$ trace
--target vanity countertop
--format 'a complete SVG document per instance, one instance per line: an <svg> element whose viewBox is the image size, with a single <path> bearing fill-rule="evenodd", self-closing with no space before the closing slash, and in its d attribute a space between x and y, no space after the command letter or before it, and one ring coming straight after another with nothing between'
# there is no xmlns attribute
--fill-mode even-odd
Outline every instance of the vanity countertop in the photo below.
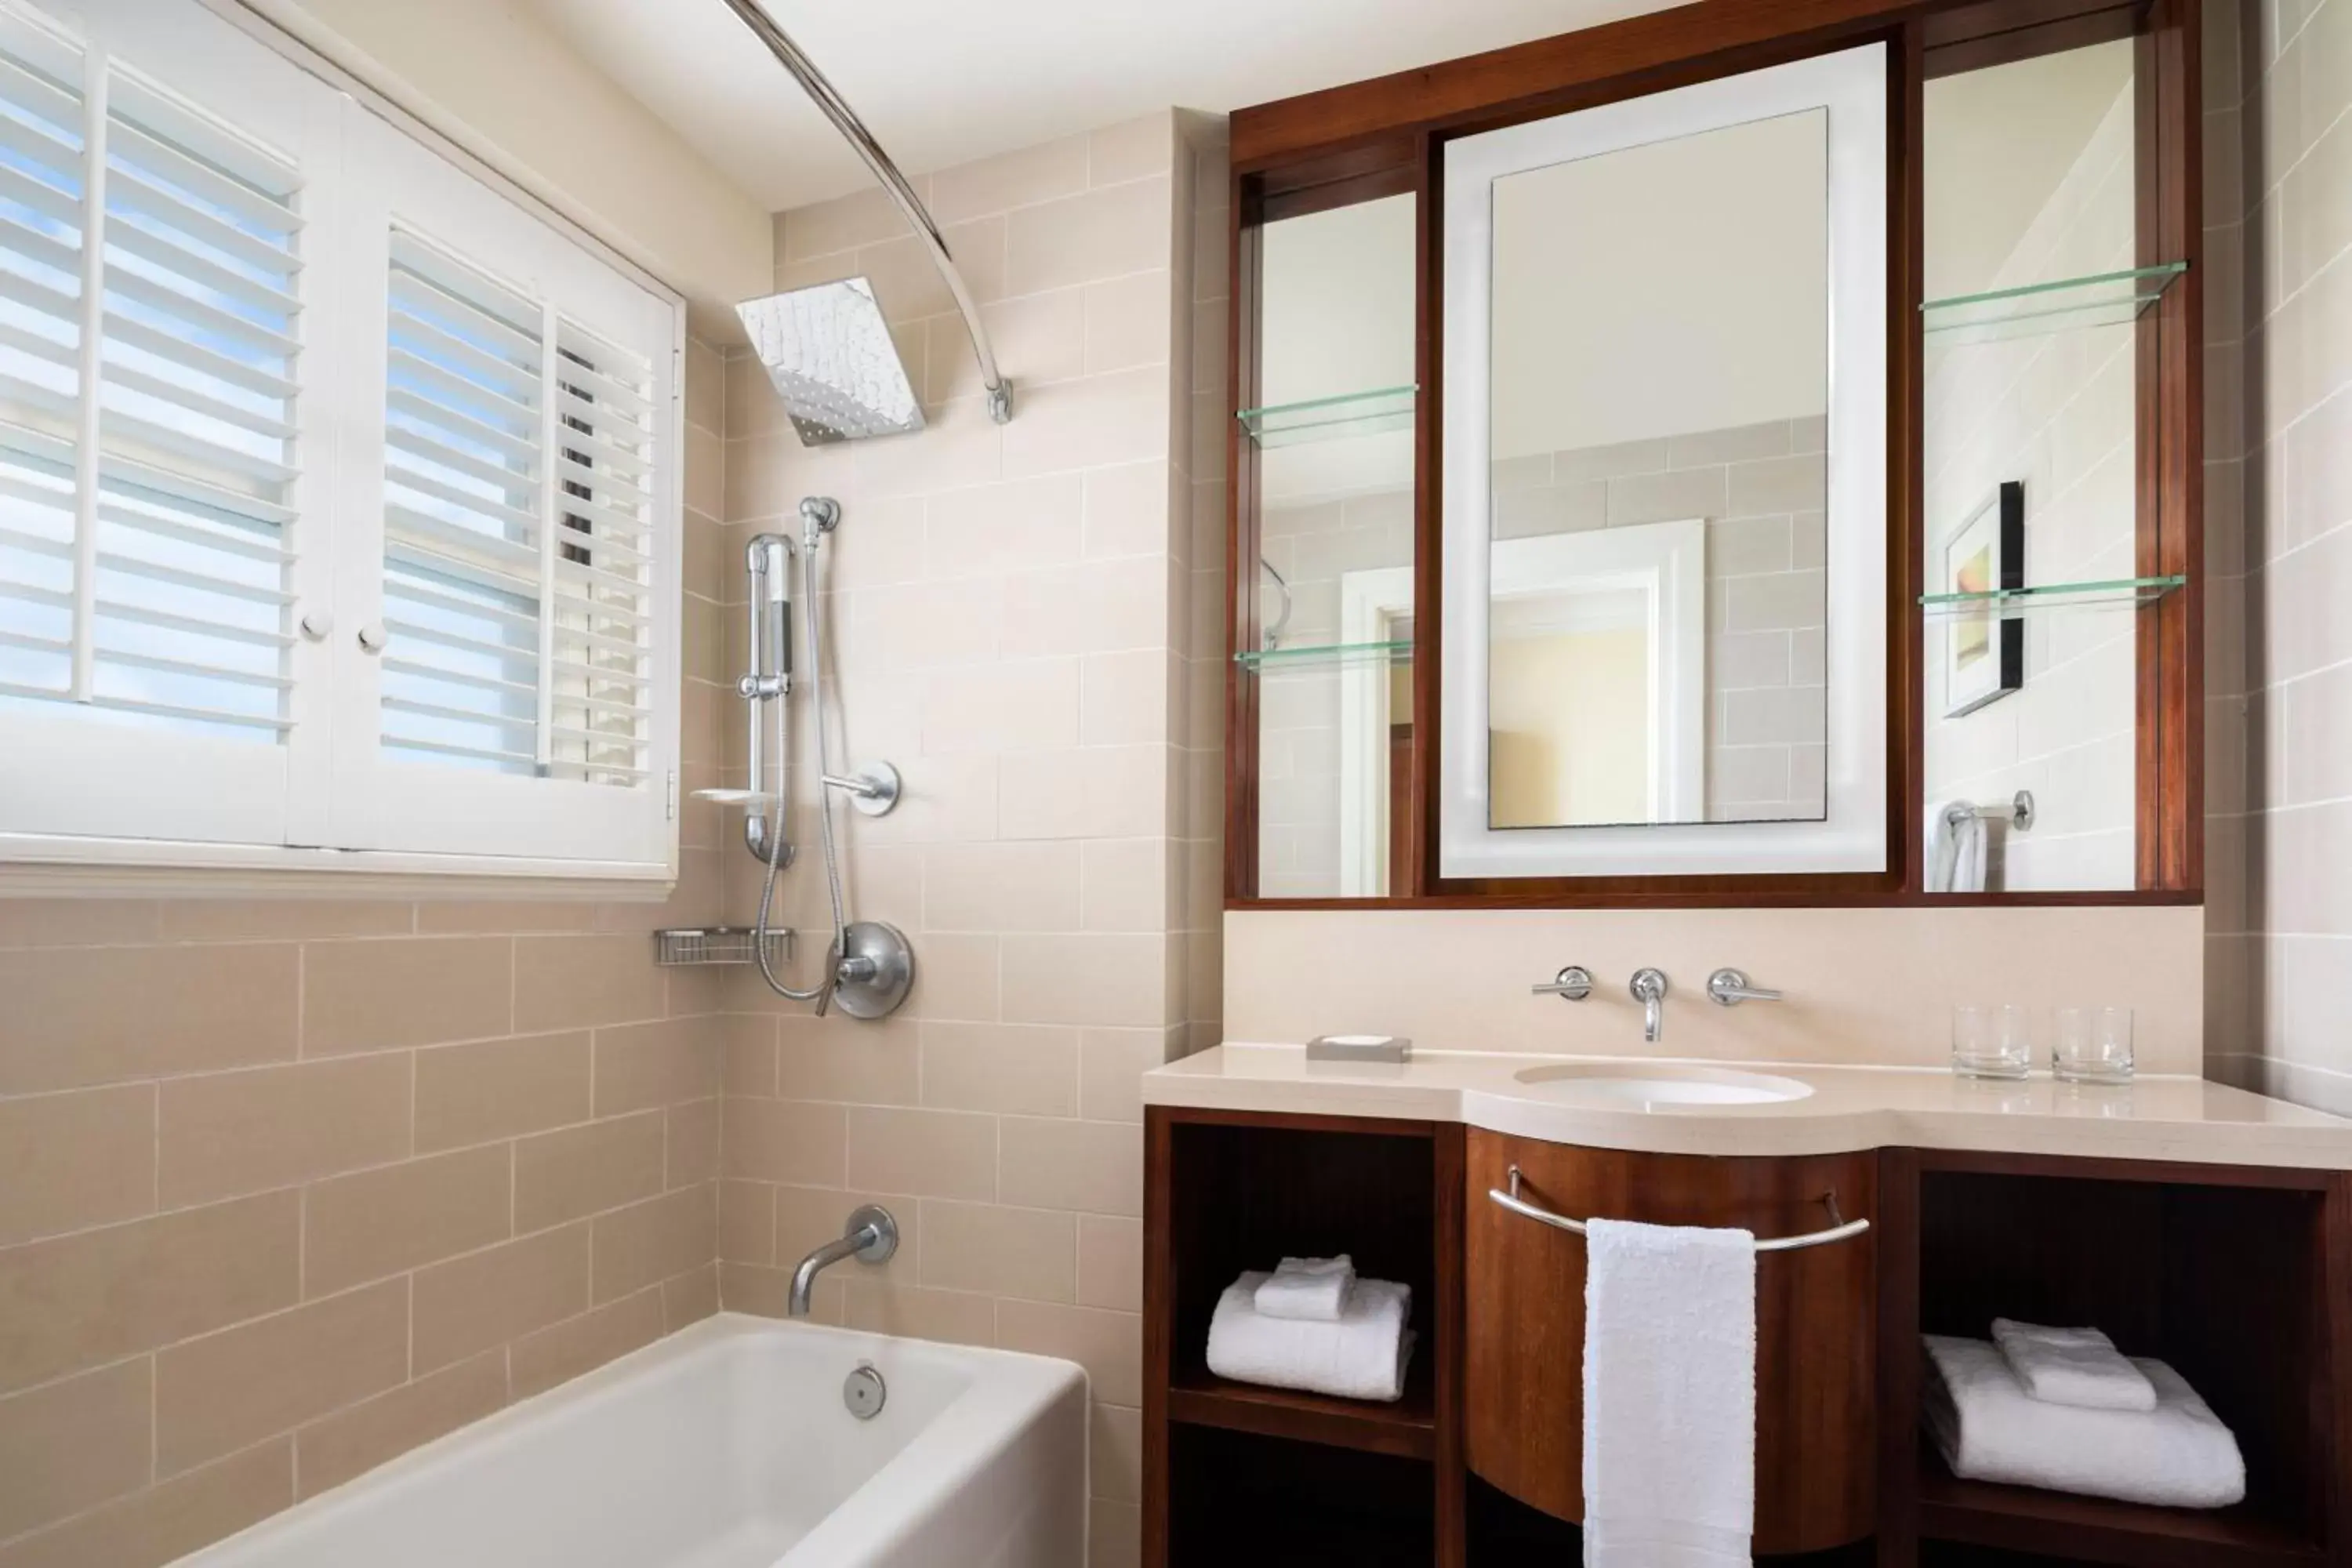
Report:
<svg viewBox="0 0 2352 1568"><path fill-rule="evenodd" d="M1939 1069L1420 1051L1406 1065L1307 1062L1303 1047L1229 1043L1150 1070L1141 1079L1146 1104L1201 1109L1449 1121L1565 1144L1663 1153L1790 1156L1906 1147L2352 1171L2352 1121L2192 1077L2148 1076L2122 1087L2061 1084L2043 1073L2018 1081L1968 1080ZM1798 1096L1750 1103L1645 1103L1640 1084L1720 1086Z"/></svg>

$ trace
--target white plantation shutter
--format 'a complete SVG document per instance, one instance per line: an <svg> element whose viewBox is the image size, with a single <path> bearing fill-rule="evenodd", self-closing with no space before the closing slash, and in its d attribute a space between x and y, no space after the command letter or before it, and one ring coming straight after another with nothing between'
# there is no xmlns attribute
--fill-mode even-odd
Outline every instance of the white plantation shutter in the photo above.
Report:
<svg viewBox="0 0 2352 1568"><path fill-rule="evenodd" d="M331 95L247 40L182 56L173 47L188 18L123 34L149 58L174 60L193 89L233 100L245 123L233 125L110 48L106 28L79 42L26 13L0 12L0 706L15 761L0 763L0 830L273 844L284 838L297 758L296 572L301 449L303 152Z"/></svg>
<svg viewBox="0 0 2352 1568"><path fill-rule="evenodd" d="M680 306L194 0L0 0L0 861L274 866L294 848L383 851L303 864L659 879L675 868Z"/></svg>
<svg viewBox="0 0 2352 1568"><path fill-rule="evenodd" d="M676 423L674 313L533 218L381 125L351 150L365 192L354 221L373 228L371 260L383 275L379 386L383 458L372 483L348 477L352 522L378 527L372 584L346 574L344 597L360 604L373 587L384 636L380 654L346 648L351 690L370 692L365 721L337 735L336 838L383 850L457 846L468 853L623 861L669 843L676 749Z"/></svg>

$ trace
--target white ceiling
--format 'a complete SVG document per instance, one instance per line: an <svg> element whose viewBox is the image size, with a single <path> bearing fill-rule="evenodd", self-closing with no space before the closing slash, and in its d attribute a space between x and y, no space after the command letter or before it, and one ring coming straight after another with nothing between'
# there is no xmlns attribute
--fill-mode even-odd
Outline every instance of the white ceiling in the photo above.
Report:
<svg viewBox="0 0 2352 1568"><path fill-rule="evenodd" d="M813 58L899 164L913 174L1175 107L1221 111L1555 34L1657 7L1653 0L765 0L771 14ZM856 190L866 176L837 136L720 0L520 0L577 49L674 127L747 193L775 210Z"/></svg>

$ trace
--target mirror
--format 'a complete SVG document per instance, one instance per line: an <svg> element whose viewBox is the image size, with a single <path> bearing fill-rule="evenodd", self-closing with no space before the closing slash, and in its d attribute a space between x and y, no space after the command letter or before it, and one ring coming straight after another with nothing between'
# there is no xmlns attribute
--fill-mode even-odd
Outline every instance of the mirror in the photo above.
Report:
<svg viewBox="0 0 2352 1568"><path fill-rule="evenodd" d="M1272 898L1376 897L1390 891L1392 868L1402 864L1411 789L1412 595L1414 550L1415 198L1402 195L1265 223L1256 232L1258 350L1256 395L1238 416L1252 456L1259 548L1255 624L1239 628L1237 657L1257 700L1258 895Z"/></svg>
<svg viewBox="0 0 2352 1568"><path fill-rule="evenodd" d="M1827 399L1826 110L1817 109L1528 169L1495 181L1491 339L1490 827L1820 818L1824 809L1824 529Z"/></svg>
<svg viewBox="0 0 2352 1568"><path fill-rule="evenodd" d="M1466 138L1447 144L1444 682L1440 867L1446 877L1875 870L1885 865L1884 54L1874 46Z"/></svg>
<svg viewBox="0 0 2352 1568"><path fill-rule="evenodd" d="M1924 793L1929 893L2132 889L2137 879L2139 610L2162 600L2179 583L2140 576L2137 426L2142 314L2179 274L2168 264L2139 265L2136 164L2135 42L2127 38L1936 79L1926 83L1925 512Z"/></svg>

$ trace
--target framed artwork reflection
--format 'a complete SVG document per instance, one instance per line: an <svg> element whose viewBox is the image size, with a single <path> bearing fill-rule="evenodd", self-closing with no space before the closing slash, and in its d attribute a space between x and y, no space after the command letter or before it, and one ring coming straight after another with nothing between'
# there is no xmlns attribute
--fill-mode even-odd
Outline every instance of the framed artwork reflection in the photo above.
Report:
<svg viewBox="0 0 2352 1568"><path fill-rule="evenodd" d="M2024 487L2020 481L2006 481L1945 540L1937 563L1937 592L1945 594L1984 594L2023 588ZM2024 624L2013 616L2004 618L1998 601L1989 600L1980 606L1958 611L1947 621L1946 679L1947 717L1960 717L2021 688L2023 679Z"/></svg>

